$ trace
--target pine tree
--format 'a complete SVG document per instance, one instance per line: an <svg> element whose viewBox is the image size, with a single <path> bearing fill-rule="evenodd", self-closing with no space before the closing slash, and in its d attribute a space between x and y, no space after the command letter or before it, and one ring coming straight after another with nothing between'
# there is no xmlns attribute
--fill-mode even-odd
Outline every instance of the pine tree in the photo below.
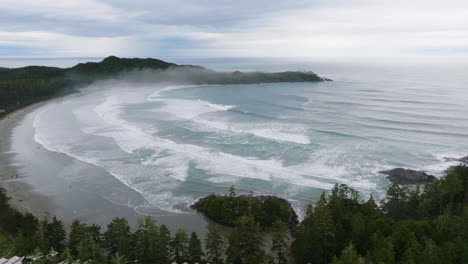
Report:
<svg viewBox="0 0 468 264"><path fill-rule="evenodd" d="M236 227L232 231L229 237L229 245L227 251L227 259L229 263L236 264L254 264L258 263L262 260L264 253L262 249L263 243L263 235L258 224L255 221L253 217L247 216L241 216L237 221Z"/></svg>
<svg viewBox="0 0 468 264"><path fill-rule="evenodd" d="M102 263L104 262L104 258L103 251L99 244L93 239L93 236L91 232L86 232L88 233L85 233L84 237L79 243L77 247L78 257L80 260L85 262L87 261L91 261L91 263Z"/></svg>
<svg viewBox="0 0 468 264"><path fill-rule="evenodd" d="M335 257L331 263L334 264L364 264L365 262L363 258L357 253L352 243L350 243L342 252L339 258Z"/></svg>
<svg viewBox="0 0 468 264"><path fill-rule="evenodd" d="M119 256L123 256L127 257L130 256L130 244L131 230L129 225L127 221L123 218L117 218L107 225L107 230L104 234L104 243L109 255L109 257L113 258Z"/></svg>
<svg viewBox="0 0 468 264"><path fill-rule="evenodd" d="M78 253L78 246L80 242L84 239L86 232L86 225L82 223L78 220L77 219L72 222L71 229L69 236L69 241L68 246L71 251L72 254L76 256Z"/></svg>
<svg viewBox="0 0 468 264"><path fill-rule="evenodd" d="M157 226L154 220L150 217L146 217L140 220L139 222L137 231L134 233L135 249L135 256L138 263L151 264L155 262L157 258L157 248L159 237L159 231Z"/></svg>
<svg viewBox="0 0 468 264"><path fill-rule="evenodd" d="M187 259L187 255L188 243L189 241L188 236L185 230L183 229L179 229L175 234L171 244L172 252L173 256L173 260L178 263L182 263L186 261Z"/></svg>
<svg viewBox="0 0 468 264"><path fill-rule="evenodd" d="M276 263L281 264L286 264L287 262L286 253L286 249L288 245L287 240L288 242L288 229L287 225L283 222L279 220L276 220L272 227L272 246L271 250L276 253Z"/></svg>
<svg viewBox="0 0 468 264"><path fill-rule="evenodd" d="M198 238L197 234L194 232L192 232L189 243L188 248L188 262L191 263L200 263L202 259L203 253L201 246L201 242Z"/></svg>
<svg viewBox="0 0 468 264"><path fill-rule="evenodd" d="M222 237L221 231L217 225L213 224L209 224L208 229L208 233L206 234L205 243L207 258L210 263L215 264L219 264L223 263L222 254L223 254L224 242L223 235Z"/></svg>
<svg viewBox="0 0 468 264"><path fill-rule="evenodd" d="M158 263L165 264L170 262L170 251L169 247L171 239L171 236L169 228L165 225L161 225L159 228L159 233L157 241L156 250L156 263Z"/></svg>
<svg viewBox="0 0 468 264"><path fill-rule="evenodd" d="M47 240L48 240L51 247L58 252L62 252L62 251L65 246L66 233L65 228L63 222L54 217L51 222L46 225L46 233L45 233Z"/></svg>

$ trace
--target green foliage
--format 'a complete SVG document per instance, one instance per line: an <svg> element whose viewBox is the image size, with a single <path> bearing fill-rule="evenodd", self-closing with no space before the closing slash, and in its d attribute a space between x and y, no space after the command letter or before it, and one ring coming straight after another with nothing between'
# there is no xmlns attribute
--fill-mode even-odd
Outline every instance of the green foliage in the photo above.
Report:
<svg viewBox="0 0 468 264"><path fill-rule="evenodd" d="M184 65L179 65L151 58L143 59L135 58L129 59L110 56L99 62L81 63L73 67L65 69L52 67L32 66L12 69L6 68L0 68L0 109L11 111L35 102L56 96L73 92L75 88L100 80L114 78L138 71L142 71L145 76L158 74L158 76L145 81L165 82L175 81L199 84L238 84L284 82L296 82L323 81L323 79L311 72L253 73L243 73L239 72L229 73L211 71L200 66ZM167 74L161 74L163 70L173 70ZM146 78L135 77L134 82ZM146 74L151 70L153 74Z"/></svg>
<svg viewBox="0 0 468 264"><path fill-rule="evenodd" d="M279 221L275 221L275 222L272 227L272 246L271 250L275 253L275 257L276 261L273 263L281 264L285 264L289 261L287 261L286 252L288 245L288 229L287 225L283 222Z"/></svg>
<svg viewBox="0 0 468 264"><path fill-rule="evenodd" d="M360 202L358 193L345 185L336 185L327 197L324 193L315 205L308 206L306 216L299 228L291 245L288 240L289 236L286 222L276 219L269 228L272 243L270 255L265 253L263 243L265 235L253 211L264 209L256 203L264 204L264 199L256 200L250 195L238 200L233 187L228 195L215 198L216 203L221 199L230 211L238 206L249 213L238 216L233 229L229 233L226 253L224 250L224 238L218 225L209 225L205 240L206 261L210 263L247 264L253 263L283 264L288 263L290 251L296 263L331 263L335 264L360 263L410 264L445 263L464 264L468 258L468 167L458 166L442 179L426 185L423 191L394 185L390 187L388 197L378 207L372 197ZM150 216L140 221L133 233L125 219L115 219L109 224L106 232L102 233L99 226L85 224L76 219L71 225L67 247L65 247L65 230L62 222L56 218L40 221L30 214L19 214L8 205L8 198L0 190L0 228L15 238L15 254L38 257L33 263L59 263L63 261L70 263L114 263L169 264L173 261L194 263L204 261L204 253L197 235L192 232L190 239L186 231L179 229L172 238L168 228L164 225L158 226ZM49 255L52 248L59 253L54 256ZM0 237L1 242L9 239Z"/></svg>
<svg viewBox="0 0 468 264"><path fill-rule="evenodd" d="M229 263L234 264L253 264L260 263L263 258L264 254L262 249L263 243L263 235L259 226L258 223L256 223L254 218L249 216L242 216L237 220L236 225L234 229L231 233L229 237L229 245L227 249L227 259Z"/></svg>
<svg viewBox="0 0 468 264"><path fill-rule="evenodd" d="M131 250L130 246L131 230L126 219L121 218L117 218L107 225L107 230L104 234L104 243L107 250L110 258L115 258L119 256L126 256L126 257L130 256Z"/></svg>
<svg viewBox="0 0 468 264"><path fill-rule="evenodd" d="M187 259L189 263L200 263L202 260L204 254L202 250L201 243L196 233L192 232L189 243L188 248L188 254Z"/></svg>
<svg viewBox="0 0 468 264"><path fill-rule="evenodd" d="M332 190L328 199L324 194L314 208L310 207L307 211L307 216L301 224L295 240L292 244L292 254L297 263L328 263L331 259L333 263L466 263L468 240L468 168L464 166L458 166L442 179L426 185L422 192L417 188L411 188L394 184L389 188L386 199L382 202L381 207L377 206L372 197L367 202L358 201L357 193L353 190L346 186L338 185Z"/></svg>
<svg viewBox="0 0 468 264"><path fill-rule="evenodd" d="M208 233L206 234L205 243L207 259L210 262L214 264L218 264L222 263L223 259L222 258L224 247L224 240L220 229L217 225L210 224L208 227Z"/></svg>
<svg viewBox="0 0 468 264"><path fill-rule="evenodd" d="M220 223L229 226L234 226L237 220L242 216L252 216L260 225L263 229L270 228L275 221L281 221L285 223L288 223L292 213L291 209L277 198L275 197L267 197L264 199L259 199L255 197L243 195L236 196L232 186L228 195L222 196L213 194L209 196L204 200L203 209L207 216Z"/></svg>
<svg viewBox="0 0 468 264"><path fill-rule="evenodd" d="M181 229L179 229L175 234L175 236L171 243L172 252L174 261L178 263L182 263L186 261L188 256L188 247L189 239L187 234L185 230Z"/></svg>

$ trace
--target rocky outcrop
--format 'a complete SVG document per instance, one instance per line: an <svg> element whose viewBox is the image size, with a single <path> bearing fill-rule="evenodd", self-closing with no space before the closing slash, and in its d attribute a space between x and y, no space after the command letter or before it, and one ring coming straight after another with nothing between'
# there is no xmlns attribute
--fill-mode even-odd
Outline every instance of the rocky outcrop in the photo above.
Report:
<svg viewBox="0 0 468 264"><path fill-rule="evenodd" d="M404 184L425 184L433 181L437 178L433 176L425 173L425 172L408 169L400 168L395 168L395 169L384 171L380 171L379 173L385 174L389 180L395 183Z"/></svg>
<svg viewBox="0 0 468 264"><path fill-rule="evenodd" d="M450 158L446 157L445 160L448 161L453 161L460 162L460 163L468 165L468 156L464 156L466 157L458 158Z"/></svg>
<svg viewBox="0 0 468 264"><path fill-rule="evenodd" d="M249 198L255 199L253 200L264 202L269 199L274 199L278 201L287 207L291 212L288 223L288 226L292 234L296 232L299 225L299 221L298 216L294 210L291 204L288 200L274 196L268 195L260 195L258 196L254 196ZM199 212L203 214L208 218L213 221L217 223L222 224L222 223L212 217L210 217L204 209L205 202L209 199L211 195L201 198L191 205L190 208ZM238 195L241 197L245 197L246 198L250 196L245 195Z"/></svg>

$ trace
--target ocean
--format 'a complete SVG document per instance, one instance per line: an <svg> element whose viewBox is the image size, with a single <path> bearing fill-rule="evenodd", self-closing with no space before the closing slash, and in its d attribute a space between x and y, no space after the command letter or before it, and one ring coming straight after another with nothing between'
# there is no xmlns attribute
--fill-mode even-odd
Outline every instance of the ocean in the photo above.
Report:
<svg viewBox="0 0 468 264"><path fill-rule="evenodd" d="M108 186L94 186L88 190L114 203L129 206L142 214L156 208L169 213L194 213L187 207L197 199L212 193L226 193L232 184L239 193L270 194L289 199L301 216L306 205L317 200L322 192L327 192L336 184L345 184L359 191L363 200L371 195L380 200L391 183L379 171L400 167L422 170L439 177L443 175L443 170L456 163L445 159L468 155L468 67L447 64L349 63L340 62L272 64L261 61L255 63L223 64L222 69L232 69L263 70L312 70L324 77L332 78L333 82L235 85L200 85L117 82L97 83L83 89L81 93L68 96L42 106L33 113L34 140L47 149L102 168L127 187L141 194L143 200L134 201L132 196ZM86 181L92 186L92 179L82 177L82 171L69 169L64 177L71 182ZM16 160L22 166L29 166L18 150ZM11 148L15 152L15 140ZM206 65L217 67L215 63Z"/></svg>

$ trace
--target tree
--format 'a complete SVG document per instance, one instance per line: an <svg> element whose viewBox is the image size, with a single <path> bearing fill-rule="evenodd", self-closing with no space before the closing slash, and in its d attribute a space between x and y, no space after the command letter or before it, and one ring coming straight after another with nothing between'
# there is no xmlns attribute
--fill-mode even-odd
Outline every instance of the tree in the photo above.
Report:
<svg viewBox="0 0 468 264"><path fill-rule="evenodd" d="M408 187L393 183L387 192L387 197L385 202L382 207L385 213L389 216L396 219L406 219L410 213L410 211L416 208L409 208L410 191L409 191Z"/></svg>
<svg viewBox="0 0 468 264"><path fill-rule="evenodd" d="M76 219L72 222L71 229L69 236L69 241L68 246L71 251L72 254L76 256L78 253L78 246L80 242L84 239L86 232L86 225L80 222L81 221Z"/></svg>
<svg viewBox="0 0 468 264"><path fill-rule="evenodd" d="M45 235L51 247L55 250L60 253L63 249L65 246L66 233L65 228L63 222L59 220L55 217L53 217L52 221L46 225L46 231Z"/></svg>
<svg viewBox="0 0 468 264"><path fill-rule="evenodd" d="M60 257L61 260L63 260L63 262L68 263L73 263L74 259L73 255L71 254L71 250L69 248L65 248L62 253Z"/></svg>
<svg viewBox="0 0 468 264"><path fill-rule="evenodd" d="M43 254L47 254L50 251L51 247L50 243L46 235L48 222L45 220L40 222L36 231L36 233L33 239L36 243L37 247Z"/></svg>
<svg viewBox="0 0 468 264"><path fill-rule="evenodd" d="M231 197L231 198L236 196L235 186L233 185L231 185L229 189L229 197Z"/></svg>
<svg viewBox="0 0 468 264"><path fill-rule="evenodd" d="M236 264L254 264L258 263L262 260L264 253L262 249L263 243L263 235L259 226L255 221L253 217L249 216L243 216L238 219L236 227L232 231L229 236L229 245L227 251L227 259L229 263Z"/></svg>
<svg viewBox="0 0 468 264"><path fill-rule="evenodd" d="M124 264L128 263L128 262L124 256L118 256L113 258L112 257L111 264Z"/></svg>
<svg viewBox="0 0 468 264"><path fill-rule="evenodd" d="M340 257L339 258L335 257L333 259L332 264L363 264L365 263L363 258L356 252L352 243L350 243L342 252Z"/></svg>
<svg viewBox="0 0 468 264"><path fill-rule="evenodd" d="M327 205L327 200L323 192L320 199L317 203L315 208L310 208L308 214L301 225L296 235L296 239L292 245L292 251L294 259L298 263L328 263L333 255L335 255L335 225L330 210Z"/></svg>
<svg viewBox="0 0 468 264"><path fill-rule="evenodd" d="M104 244L108 252L110 258L114 258L118 256L126 256L126 257L130 256L130 244L131 230L129 225L127 221L123 218L117 218L107 225L107 230L104 234Z"/></svg>
<svg viewBox="0 0 468 264"><path fill-rule="evenodd" d="M208 227L208 233L206 234L205 243L207 258L210 263L217 264L221 264L223 261L222 256L223 252L224 244L223 236L222 236L220 228L217 225L213 224L209 224Z"/></svg>
<svg viewBox="0 0 468 264"><path fill-rule="evenodd" d="M276 253L276 263L281 264L286 264L287 262L286 253L286 249L288 245L287 240L288 242L288 228L286 224L283 222L278 220L273 224L272 231L272 246L271 250Z"/></svg>
<svg viewBox="0 0 468 264"><path fill-rule="evenodd" d="M170 251L169 247L171 239L171 236L169 228L165 225L161 225L159 228L159 233L156 244L156 263L160 263L162 264L169 263L170 259Z"/></svg>
<svg viewBox="0 0 468 264"><path fill-rule="evenodd" d="M146 218L140 220L139 222L137 231L134 233L135 249L135 256L138 263L151 264L155 262L158 256L157 248L158 244L159 232L158 228L153 218L149 217L144 217Z"/></svg>
<svg viewBox="0 0 468 264"><path fill-rule="evenodd" d="M79 243L77 247L78 258L82 261L87 262L85 261L89 261L92 263L102 263L104 262L104 258L103 251L99 244L94 240L92 232L85 232L84 237Z"/></svg>
<svg viewBox="0 0 468 264"><path fill-rule="evenodd" d="M192 232L191 235L188 247L188 262L191 263L200 263L202 259L203 253L201 245L201 242L195 232Z"/></svg>
<svg viewBox="0 0 468 264"><path fill-rule="evenodd" d="M185 230L183 229L179 229L175 234L171 244L172 252L174 261L178 263L182 263L186 261L187 259L187 255L188 243L189 241L188 236Z"/></svg>

